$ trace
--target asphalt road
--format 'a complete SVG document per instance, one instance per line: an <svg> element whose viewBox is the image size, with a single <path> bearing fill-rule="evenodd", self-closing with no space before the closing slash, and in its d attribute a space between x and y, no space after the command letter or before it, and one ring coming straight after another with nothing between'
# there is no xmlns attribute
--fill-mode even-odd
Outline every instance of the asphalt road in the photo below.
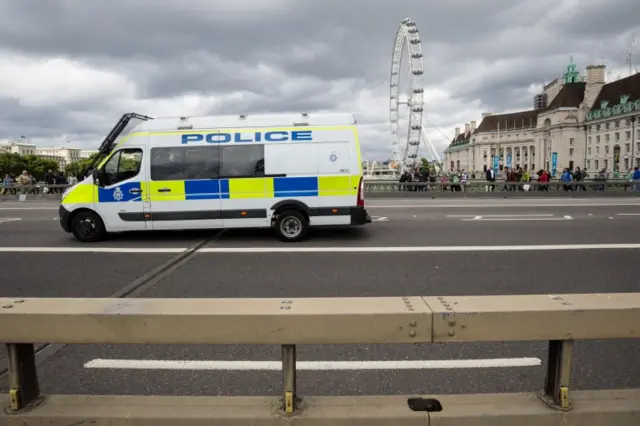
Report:
<svg viewBox="0 0 640 426"><path fill-rule="evenodd" d="M359 229L330 229L314 232L310 241L296 245L278 243L268 231L122 234L96 246L113 249L107 253L95 253L60 230L54 204L0 204L0 287L2 296L45 297L119 297L118 290L138 288L130 297L299 297L563 293L640 291L640 248L597 248L598 244L640 243L640 201L636 199L566 200L374 200L366 202L375 222ZM300 361L436 360L540 358L542 366L457 369L299 372L299 392L306 395L467 393L538 390L542 385L547 342L514 343L426 345L373 345L299 346L298 355ZM279 371L203 371L113 370L84 368L93 359L278 361L280 348L269 346L109 346L69 345L40 358L39 376L44 393L91 393L225 395L277 394L281 388ZM578 342L574 372L574 388L585 389L640 387L640 341ZM201 249L184 263L174 263L181 250L204 243ZM480 248L455 251L460 246L492 246L496 249L482 252ZM425 248L426 252L400 252L399 247ZM549 245L554 247L523 249L522 245ZM583 250L571 249L572 244L592 245ZM6 390L6 375L0 378L0 389Z"/></svg>

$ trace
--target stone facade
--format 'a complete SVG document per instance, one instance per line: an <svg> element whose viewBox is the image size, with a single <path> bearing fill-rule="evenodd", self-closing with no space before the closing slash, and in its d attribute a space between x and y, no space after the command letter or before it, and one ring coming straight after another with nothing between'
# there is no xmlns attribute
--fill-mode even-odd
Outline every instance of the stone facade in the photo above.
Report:
<svg viewBox="0 0 640 426"><path fill-rule="evenodd" d="M640 73L605 85L605 65L594 65L587 67L586 77L581 77L572 62L563 76L544 86L548 106L514 113L496 115L485 113L479 126L469 125L462 134L457 128L454 139L445 151L444 168L478 173L494 165L494 156L499 155L499 167L518 167L536 171L542 168L558 174L564 167L573 168L579 167L593 172L605 169L609 172L617 170L625 171L640 161L640 129L635 118L640 115Z"/></svg>

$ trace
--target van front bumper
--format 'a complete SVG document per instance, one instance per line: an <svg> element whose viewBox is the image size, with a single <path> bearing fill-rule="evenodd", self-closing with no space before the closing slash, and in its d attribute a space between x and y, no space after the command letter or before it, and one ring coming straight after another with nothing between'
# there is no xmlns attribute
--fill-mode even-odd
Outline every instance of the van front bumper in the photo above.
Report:
<svg viewBox="0 0 640 426"><path fill-rule="evenodd" d="M352 207L350 213L351 221L351 225L362 225L367 224L372 222L371 218L364 207Z"/></svg>
<svg viewBox="0 0 640 426"><path fill-rule="evenodd" d="M69 226L69 222L68 217L69 219L70 212L61 205L60 204L59 211L59 216L60 224L64 231L68 233L70 232Z"/></svg>

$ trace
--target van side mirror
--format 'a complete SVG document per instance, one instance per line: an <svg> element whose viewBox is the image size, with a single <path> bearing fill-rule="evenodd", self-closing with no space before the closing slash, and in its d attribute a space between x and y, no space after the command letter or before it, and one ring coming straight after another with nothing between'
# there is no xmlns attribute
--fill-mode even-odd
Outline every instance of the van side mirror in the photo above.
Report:
<svg viewBox="0 0 640 426"><path fill-rule="evenodd" d="M95 168L91 171L94 182L94 184L100 186L100 174L98 169L96 168Z"/></svg>

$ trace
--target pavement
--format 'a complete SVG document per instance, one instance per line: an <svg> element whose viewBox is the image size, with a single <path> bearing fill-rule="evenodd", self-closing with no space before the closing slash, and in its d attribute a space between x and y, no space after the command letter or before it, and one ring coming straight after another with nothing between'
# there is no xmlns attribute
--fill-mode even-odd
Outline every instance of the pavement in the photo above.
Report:
<svg viewBox="0 0 640 426"><path fill-rule="evenodd" d="M40 297L311 297L525 294L640 291L640 198L593 198L585 199L368 200L367 208L375 221L362 228L331 228L314 231L309 241L294 245L277 242L269 231L241 230L226 231L120 234L100 244L82 245L60 229L55 203L1 203L0 208L0 295L5 296ZM408 394L533 391L543 386L547 342L479 343L475 344L421 345L342 345L298 347L298 361L352 361L354 369L343 371L300 371L297 390L303 395ZM140 370L131 368L107 369L84 367L95 359L115 360L246 361L278 361L281 348L273 346L228 346L70 345L50 347L38 354L40 382L44 393L195 395L274 395L280 392L281 372L264 370L224 370L191 371L187 370ZM572 388L595 389L640 387L640 340L577 342ZM450 360L500 359L508 366L514 360L539 360L540 365L460 368L360 370L356 362L371 360L395 361ZM6 391L7 383L6 375L0 376L0 391ZM194 246L199 250L185 258L183 251Z"/></svg>

